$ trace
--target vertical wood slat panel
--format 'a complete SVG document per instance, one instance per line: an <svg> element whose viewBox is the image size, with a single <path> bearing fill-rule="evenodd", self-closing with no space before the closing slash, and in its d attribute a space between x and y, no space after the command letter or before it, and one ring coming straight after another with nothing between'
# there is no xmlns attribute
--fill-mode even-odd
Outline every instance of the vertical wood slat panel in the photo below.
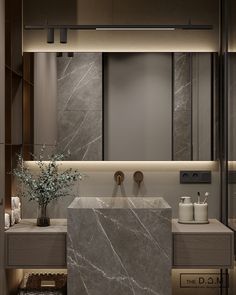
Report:
<svg viewBox="0 0 236 295"><path fill-rule="evenodd" d="M16 154L20 151L22 143L22 70L23 70L22 53L22 0L9 0L5 2L5 11L6 15L5 22L5 66L5 109L5 173L5 190L4 194L5 198L5 209L9 212L11 208L11 197L15 190L13 183L13 178L10 173L14 168L16 164Z"/></svg>

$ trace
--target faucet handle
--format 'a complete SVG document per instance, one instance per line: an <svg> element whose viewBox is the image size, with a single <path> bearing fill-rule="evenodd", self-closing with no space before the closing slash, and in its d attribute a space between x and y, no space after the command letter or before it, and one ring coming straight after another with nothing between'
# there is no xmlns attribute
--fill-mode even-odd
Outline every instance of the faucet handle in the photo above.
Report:
<svg viewBox="0 0 236 295"><path fill-rule="evenodd" d="M134 180L138 185L139 187L142 181L143 181L144 177L143 173L140 171L136 171L133 176Z"/></svg>
<svg viewBox="0 0 236 295"><path fill-rule="evenodd" d="M123 172L121 171L116 171L114 175L114 179L117 184L117 185L121 185L124 180L125 177Z"/></svg>

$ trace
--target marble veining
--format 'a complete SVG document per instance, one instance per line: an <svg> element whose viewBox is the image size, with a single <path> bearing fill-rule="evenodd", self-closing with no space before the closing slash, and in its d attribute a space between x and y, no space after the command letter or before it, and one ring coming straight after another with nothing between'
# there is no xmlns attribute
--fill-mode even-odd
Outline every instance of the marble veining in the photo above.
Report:
<svg viewBox="0 0 236 295"><path fill-rule="evenodd" d="M57 126L58 151L70 151L71 155L69 160L102 160L102 55L99 53L75 53L73 58L69 58L65 56L57 58L57 85L58 99L57 110L58 118Z"/></svg>
<svg viewBox="0 0 236 295"><path fill-rule="evenodd" d="M93 198L76 198L68 210L68 295L75 295L85 294L98 295L125 294L140 295L151 294L166 295L171 294L171 209L162 198Z"/></svg>
<svg viewBox="0 0 236 295"><path fill-rule="evenodd" d="M173 160L191 160L192 156L191 145L192 140L191 136L192 122L191 112L192 106L192 95L191 62L191 57L189 53L174 53L173 60L174 69L173 90L173 138Z"/></svg>

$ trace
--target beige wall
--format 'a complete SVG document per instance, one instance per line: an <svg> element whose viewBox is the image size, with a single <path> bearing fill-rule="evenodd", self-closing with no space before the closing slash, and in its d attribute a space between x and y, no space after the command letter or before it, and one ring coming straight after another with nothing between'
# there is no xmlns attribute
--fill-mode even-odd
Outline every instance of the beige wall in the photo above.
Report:
<svg viewBox="0 0 236 295"><path fill-rule="evenodd" d="M105 56L105 62L104 69L105 73L104 90L104 120L105 124L104 129L104 141L105 160L117 160L164 161L170 161L172 158L172 55L168 53L124 54L109 54Z"/></svg>
<svg viewBox="0 0 236 295"><path fill-rule="evenodd" d="M193 69L192 102L192 109L195 111L192 113L193 127L193 160L201 160L205 161L211 159L211 149L214 144L211 137L211 132L215 132L211 128L211 124L212 116L214 120L214 114L211 109L212 105L211 100L211 96L213 91L211 83L212 72L212 56L208 54L193 55Z"/></svg>
<svg viewBox="0 0 236 295"><path fill-rule="evenodd" d="M185 0L149 0L145 1L139 0L114 0L112 5L110 0L74 0L66 1L67 5L64 7L61 0L57 3L50 1L24 0L24 25L45 24L46 18L49 24L136 24L145 24L149 23L164 24L187 24L191 18L192 24L210 24L214 25L214 31L185 31L179 30L175 31L115 32L93 31L85 32L70 31L68 37L68 44L62 46L57 35L55 44L46 44L46 32L42 31L24 31L23 38L24 51L71 51L88 52L145 51L207 51L218 51L218 1L212 0L197 0L193 1Z"/></svg>
<svg viewBox="0 0 236 295"><path fill-rule="evenodd" d="M53 53L39 53L34 55L34 144L39 145L55 145L57 140L57 74L56 55Z"/></svg>
<svg viewBox="0 0 236 295"><path fill-rule="evenodd" d="M219 218L220 208L220 196L219 175L217 162L156 162L133 162L107 161L95 162L91 161L87 162L76 162L62 162L62 168L69 167L76 168L87 175L82 182L76 184L73 190L74 196L72 195L51 203L49 210L51 218L65 218L67 214L67 208L75 196L89 197L94 196L102 197L113 196L153 196L164 197L172 208L173 212L173 217L177 217L178 213L178 209L179 197L183 195L191 195L196 201L198 190L203 194L207 191L210 193L209 202L209 216L212 218ZM212 170L212 184L179 184L179 171L182 170ZM27 201L27 199L22 199L23 207L23 218L32 218L37 216L37 208L36 204ZM121 169L125 174L125 179L122 187L117 187L114 181L114 172ZM144 171L144 181L139 190L133 179L133 173L138 170ZM27 162L32 171L36 171L34 162Z"/></svg>

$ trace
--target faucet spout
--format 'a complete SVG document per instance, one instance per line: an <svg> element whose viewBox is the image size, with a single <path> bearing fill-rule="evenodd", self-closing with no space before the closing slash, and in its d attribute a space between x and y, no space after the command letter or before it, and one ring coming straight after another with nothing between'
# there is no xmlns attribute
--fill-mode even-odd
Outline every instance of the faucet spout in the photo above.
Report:
<svg viewBox="0 0 236 295"><path fill-rule="evenodd" d="M119 186L123 183L124 179L124 173L121 171L117 171L116 173L115 171L114 178L114 179L117 185Z"/></svg>

